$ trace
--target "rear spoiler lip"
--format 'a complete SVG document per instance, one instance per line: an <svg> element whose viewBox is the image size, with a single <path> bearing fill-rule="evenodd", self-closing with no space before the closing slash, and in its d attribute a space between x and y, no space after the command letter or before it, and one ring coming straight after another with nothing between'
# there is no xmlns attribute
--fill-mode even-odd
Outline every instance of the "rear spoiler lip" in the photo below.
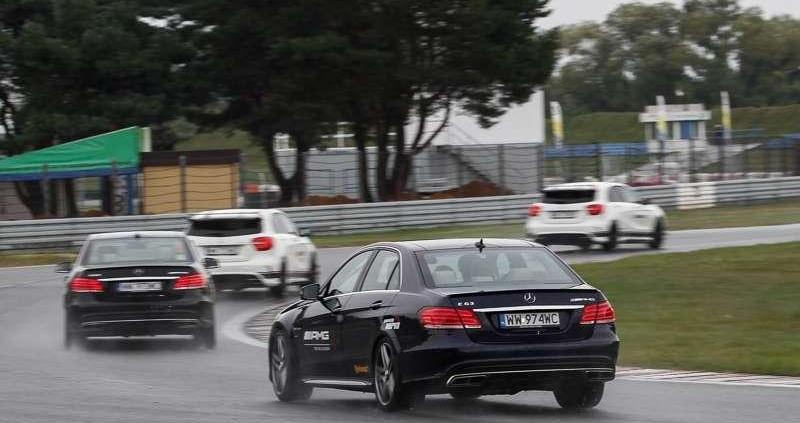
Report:
<svg viewBox="0 0 800 423"><path fill-rule="evenodd" d="M448 297L468 295L479 295L501 293L522 293L530 291L565 291L574 292L578 291L595 292L600 292L597 288L591 286L584 283L574 285L562 284L538 285L524 288L506 289L483 289L467 290L461 291L457 288L428 288L429 291Z"/></svg>

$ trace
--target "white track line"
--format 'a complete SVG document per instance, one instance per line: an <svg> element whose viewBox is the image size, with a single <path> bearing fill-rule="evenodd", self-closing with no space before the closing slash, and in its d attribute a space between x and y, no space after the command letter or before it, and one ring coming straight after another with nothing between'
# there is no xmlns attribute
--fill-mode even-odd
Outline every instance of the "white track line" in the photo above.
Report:
<svg viewBox="0 0 800 423"><path fill-rule="evenodd" d="M246 322L264 312L265 311L260 308L256 310L247 310L240 313L231 318L223 324L222 332L225 336L233 340L252 346L265 349L268 348L268 344L253 338L244 332L244 326Z"/></svg>
<svg viewBox="0 0 800 423"><path fill-rule="evenodd" d="M634 381L657 382L686 383L721 385L728 386L740 386L786 388L800 388L800 378L796 377L729 373L651 369L631 368L617 368L617 379Z"/></svg>

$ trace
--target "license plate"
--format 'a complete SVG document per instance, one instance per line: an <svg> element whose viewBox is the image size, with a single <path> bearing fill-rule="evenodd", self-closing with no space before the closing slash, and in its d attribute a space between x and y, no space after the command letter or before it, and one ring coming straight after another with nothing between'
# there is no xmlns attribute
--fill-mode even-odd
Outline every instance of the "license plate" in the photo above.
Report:
<svg viewBox="0 0 800 423"><path fill-rule="evenodd" d="M545 327L560 326L560 317L558 312L543 312L541 313L517 313L503 314L499 315L500 328L517 328L540 327Z"/></svg>
<svg viewBox="0 0 800 423"><path fill-rule="evenodd" d="M120 292L141 292L162 291L162 282L123 282L118 284L117 290Z"/></svg>
<svg viewBox="0 0 800 423"><path fill-rule="evenodd" d="M239 246L234 246L232 247L206 247L206 255L237 255L239 251Z"/></svg>
<svg viewBox="0 0 800 423"><path fill-rule="evenodd" d="M553 211L555 212L551 212L551 217L554 219L569 219L574 217L575 216L575 212L571 211Z"/></svg>

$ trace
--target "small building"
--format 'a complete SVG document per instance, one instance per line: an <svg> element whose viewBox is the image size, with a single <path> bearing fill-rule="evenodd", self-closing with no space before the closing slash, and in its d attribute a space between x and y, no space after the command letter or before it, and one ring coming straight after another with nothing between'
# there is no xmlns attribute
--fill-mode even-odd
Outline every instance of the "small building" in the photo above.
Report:
<svg viewBox="0 0 800 423"><path fill-rule="evenodd" d="M240 189L240 159L241 155L239 150L222 150L180 151L162 151L141 153L141 214L187 213L218 209L235 208L239 207Z"/></svg>
<svg viewBox="0 0 800 423"><path fill-rule="evenodd" d="M665 152L688 151L690 144L689 140L694 140L695 149L705 149L707 145L707 123L711 118L711 111L705 109L703 104L666 105L667 134L664 145ZM657 123L659 119L659 107L655 105L647 106L639 116L639 121L644 124L646 142L651 153L657 153L660 149L657 130Z"/></svg>

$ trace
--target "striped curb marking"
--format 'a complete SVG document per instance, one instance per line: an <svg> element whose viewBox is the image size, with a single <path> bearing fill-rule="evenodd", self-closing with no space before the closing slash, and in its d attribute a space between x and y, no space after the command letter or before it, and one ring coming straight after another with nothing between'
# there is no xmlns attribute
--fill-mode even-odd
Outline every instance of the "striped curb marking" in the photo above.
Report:
<svg viewBox="0 0 800 423"><path fill-rule="evenodd" d="M684 383L710 384L721 385L792 388L800 388L800 378L796 377L730 373L695 371L685 371L639 368L627 368L619 367L616 373L617 379L637 381L650 381Z"/></svg>

